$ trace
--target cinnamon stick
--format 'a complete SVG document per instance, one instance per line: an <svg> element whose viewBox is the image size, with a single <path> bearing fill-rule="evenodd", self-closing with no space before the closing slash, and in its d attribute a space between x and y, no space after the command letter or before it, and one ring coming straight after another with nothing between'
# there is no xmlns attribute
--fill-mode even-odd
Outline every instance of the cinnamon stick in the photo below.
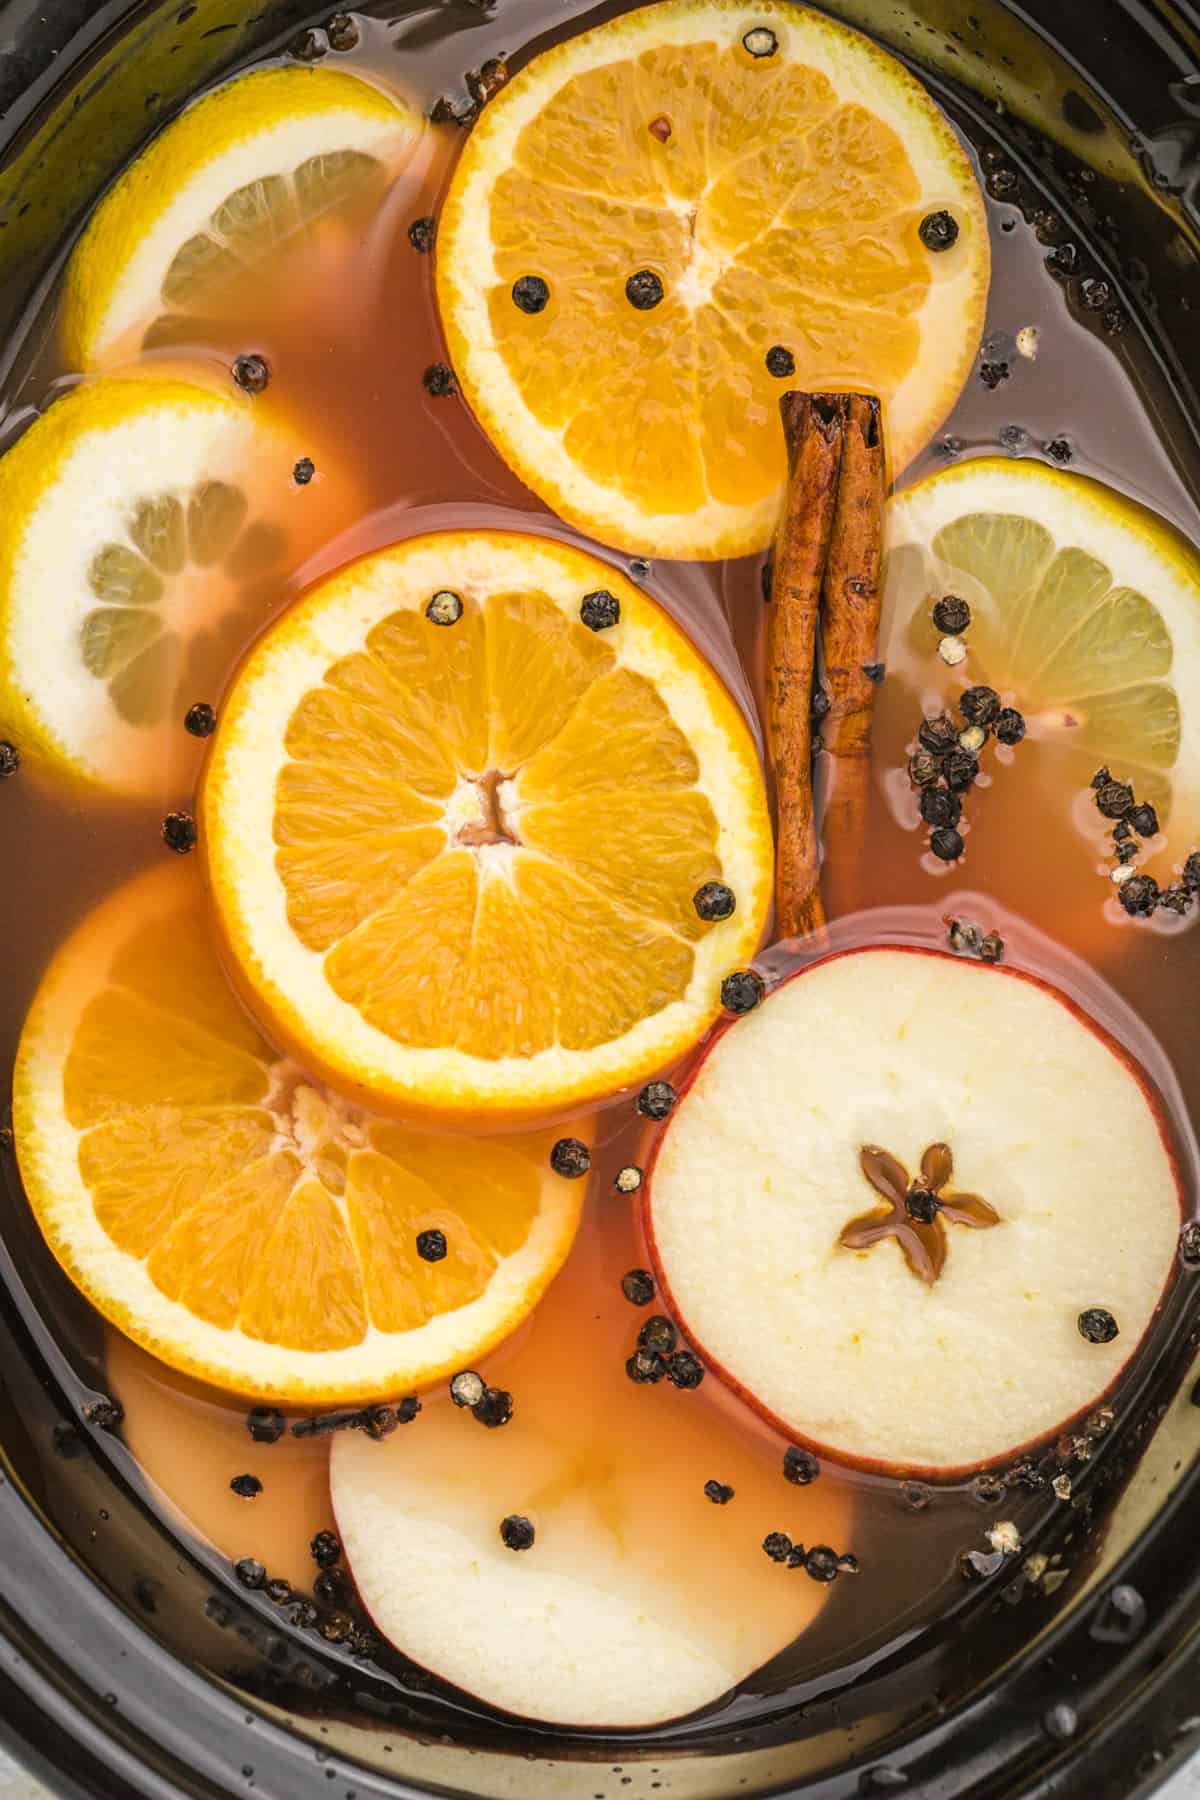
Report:
<svg viewBox="0 0 1200 1800"><path fill-rule="evenodd" d="M869 745L877 679L882 673L876 662L882 588L885 463L880 404L875 397L854 394L848 397L836 507L823 588L821 622L822 677L829 708L822 725L823 746L832 760L823 767L825 793L821 833L829 863L836 861L839 876L860 859L864 846L870 776Z"/></svg>
<svg viewBox="0 0 1200 1800"><path fill-rule="evenodd" d="M779 937L801 936L824 924L813 786L811 705L820 603L835 517L847 406L844 396L790 392L780 402L787 451L788 473L785 502L776 536L768 628L765 719L768 749L775 780L777 805L776 928Z"/></svg>

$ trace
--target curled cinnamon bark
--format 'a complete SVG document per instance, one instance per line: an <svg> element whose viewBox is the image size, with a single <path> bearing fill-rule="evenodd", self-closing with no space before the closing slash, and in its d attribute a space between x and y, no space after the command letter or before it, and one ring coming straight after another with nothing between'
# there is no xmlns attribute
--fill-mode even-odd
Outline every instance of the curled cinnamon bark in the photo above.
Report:
<svg viewBox="0 0 1200 1800"><path fill-rule="evenodd" d="M820 890L820 856L813 774L812 693L818 634L821 642L822 682L827 708L822 728L824 746L829 752L828 793L822 834L827 852L849 861L861 852L869 791L869 743L875 684L881 672L875 662L881 592L885 463L879 402L872 396L790 393L781 398L781 413L789 463L786 497L776 538L767 647L766 728L777 798L776 915L779 936L799 936L820 929L825 919Z"/></svg>
<svg viewBox="0 0 1200 1800"><path fill-rule="evenodd" d="M788 476L785 501L776 536L767 640L766 733L777 798L776 929L781 937L804 935L824 924L813 789L811 703L821 596L835 516L846 412L844 396L794 392L784 395L780 403L787 450Z"/></svg>

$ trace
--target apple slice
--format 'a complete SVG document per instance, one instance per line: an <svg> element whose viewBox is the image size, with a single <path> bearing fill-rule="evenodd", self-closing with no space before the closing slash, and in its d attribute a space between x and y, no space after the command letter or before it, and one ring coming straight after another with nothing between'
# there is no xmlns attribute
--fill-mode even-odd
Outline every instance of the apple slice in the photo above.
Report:
<svg viewBox="0 0 1200 1800"><path fill-rule="evenodd" d="M695 1391L632 1382L624 1369L639 1330L656 1309L632 1307L621 1291L621 1274L645 1258L629 1211L604 1194L593 1208L571 1257L523 1333L487 1364L486 1377L515 1396L512 1423L489 1431L442 1393L426 1395L420 1419L381 1444L347 1432L332 1445L331 1480L336 1521L362 1601L380 1632L422 1665L502 1711L563 1726L620 1729L650 1726L712 1704L802 1634L830 1599L848 1596L849 1575L824 1583L764 1555L763 1539L773 1531L842 1553L854 1551L852 1494L833 1477L798 1489L781 1473L781 1444L758 1427L730 1429L727 1396L711 1381ZM501 1522L513 1515L531 1520L536 1536L527 1550L507 1547Z"/></svg>
<svg viewBox="0 0 1200 1800"><path fill-rule="evenodd" d="M1012 1455L1058 1430L1110 1388L1146 1331L1173 1268L1182 1215L1180 1179L1160 1106L1139 1069L1096 1023L1038 978L915 948L873 948L834 955L803 970L716 1039L671 1118L643 1193L653 1258L674 1313L701 1356L770 1419L817 1450L884 1470L947 1477Z"/></svg>

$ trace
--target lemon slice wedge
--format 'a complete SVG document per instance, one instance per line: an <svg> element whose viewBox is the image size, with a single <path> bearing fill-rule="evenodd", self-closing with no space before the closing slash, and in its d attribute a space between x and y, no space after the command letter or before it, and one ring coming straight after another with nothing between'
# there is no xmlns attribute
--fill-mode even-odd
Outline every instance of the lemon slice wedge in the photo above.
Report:
<svg viewBox="0 0 1200 1800"><path fill-rule="evenodd" d="M0 460L0 507L7 525L0 545L0 726L30 756L57 774L134 796L162 794L194 773L197 745L183 730L183 716L195 701L214 702L249 623L257 625L310 543L320 506L337 505L344 478L322 472L321 483L302 490L292 479L296 449L283 428L250 401L176 380L102 377L59 398Z"/></svg>
<svg viewBox="0 0 1200 1800"><path fill-rule="evenodd" d="M963 683L986 682L1024 712L1030 729L1028 752L1056 764L1048 791L1084 788L1102 763L1133 783L1138 799L1154 803L1173 850L1187 854L1200 821L1200 556L1161 518L1097 482L1032 461L985 458L944 470L895 497L889 508L884 640L932 647L929 604L941 594L958 593L972 608L967 661L954 673Z"/></svg>
<svg viewBox="0 0 1200 1800"><path fill-rule="evenodd" d="M423 120L413 108L353 75L330 69L287 66L246 73L202 98L164 130L125 172L95 211L72 257L66 279L61 329L68 363L85 371L135 354L147 334L160 338L172 317L202 312L207 296L319 217L383 187L422 136Z"/></svg>

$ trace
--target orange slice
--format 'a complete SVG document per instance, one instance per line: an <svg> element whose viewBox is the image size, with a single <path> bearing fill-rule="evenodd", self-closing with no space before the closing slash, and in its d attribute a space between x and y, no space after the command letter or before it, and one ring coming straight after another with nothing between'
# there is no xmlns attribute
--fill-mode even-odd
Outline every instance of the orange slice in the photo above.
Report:
<svg viewBox="0 0 1200 1800"><path fill-rule="evenodd" d="M467 141L439 223L437 281L442 319L459 382L479 420L520 477L563 516L603 541L648 554L718 558L762 549L772 532L785 471L776 400L787 387L871 390L886 401L892 454L901 468L929 438L955 402L977 350L986 301L990 259L983 201L966 154L926 92L898 62L855 32L787 0L670 0L613 19L538 56L490 103ZM933 252L921 239L922 220L948 214L949 247Z"/></svg>
<svg viewBox="0 0 1200 1800"><path fill-rule="evenodd" d="M222 976L194 866L172 863L136 879L87 917L51 963L25 1024L14 1077L14 1129L21 1173L38 1225L66 1273L106 1318L163 1362L226 1389L292 1402L327 1404L399 1393L435 1381L479 1357L523 1320L565 1258L577 1225L582 1185L552 1173L546 1135L514 1140L435 1140L364 1112L324 1091L272 1049L249 1021ZM418 1254L417 1234L441 1231L447 1254L433 1262Z"/></svg>
<svg viewBox="0 0 1200 1800"><path fill-rule="evenodd" d="M756 747L736 705L675 623L611 567L560 543L493 531L420 537L364 560L319 587L258 640L225 702L202 792L201 827L212 891L235 969L251 1007L275 1037L342 1091L369 1093L374 1104L485 1129L511 1119L553 1116L635 1082L681 1056L718 1014L721 975L755 952L766 920L772 872L771 828ZM718 921L700 917L695 896L711 882L731 893L736 910ZM618 623L590 630L582 616L609 616L618 607Z"/></svg>

